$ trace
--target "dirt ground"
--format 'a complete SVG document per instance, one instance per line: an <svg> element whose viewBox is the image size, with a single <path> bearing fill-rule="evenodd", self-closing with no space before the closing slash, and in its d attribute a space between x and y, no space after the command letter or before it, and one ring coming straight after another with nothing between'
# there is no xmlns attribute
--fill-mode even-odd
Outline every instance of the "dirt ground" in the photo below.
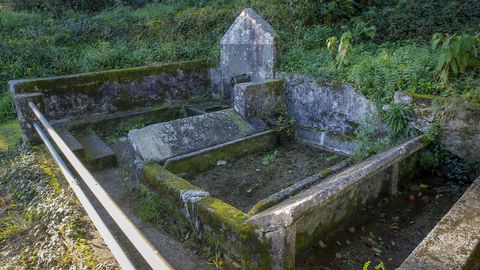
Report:
<svg viewBox="0 0 480 270"><path fill-rule="evenodd" d="M398 198L390 201L385 200L377 206L368 207L358 214L351 217L352 222L348 222L323 239L315 246L297 258L297 269L362 269L367 262L372 261L368 269L383 269L374 267L382 263L387 270L397 268L431 230L436 224L448 211L463 193L468 186L456 183L448 182L441 178L429 176L425 178L419 178L417 182L401 188Z"/></svg>
<svg viewBox="0 0 480 270"><path fill-rule="evenodd" d="M223 200L237 207L242 211L247 212L260 200L283 189L304 178L331 166L340 161L345 157L303 144L292 143L280 147L272 151L266 152L262 152L242 157L236 160L214 168L196 175L189 179L193 184L203 188L209 192L213 196Z"/></svg>

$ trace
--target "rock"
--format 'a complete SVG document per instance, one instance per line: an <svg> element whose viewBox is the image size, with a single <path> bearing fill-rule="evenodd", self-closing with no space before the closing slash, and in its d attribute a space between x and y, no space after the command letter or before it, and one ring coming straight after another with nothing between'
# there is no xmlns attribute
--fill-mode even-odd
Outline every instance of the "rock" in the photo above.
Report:
<svg viewBox="0 0 480 270"><path fill-rule="evenodd" d="M397 104L403 103L404 104L408 105L412 103L413 99L412 97L405 93L400 91L398 91L394 93L394 103Z"/></svg>
<svg viewBox="0 0 480 270"><path fill-rule="evenodd" d="M345 135L353 133L360 122L369 114L377 111L375 103L356 91L352 86L347 84L339 85L328 84L311 77L284 73L279 73L277 78L282 78L286 81L287 95L287 107L289 115L294 116L296 127L296 137L303 142L325 147L335 150L342 153L351 154L357 145L352 141L347 139Z"/></svg>
<svg viewBox="0 0 480 270"><path fill-rule="evenodd" d="M127 142L128 138L125 136L123 136L119 138L118 141L124 143L122 142Z"/></svg>
<svg viewBox="0 0 480 270"><path fill-rule="evenodd" d="M327 248L327 245L321 240L319 240L319 246L322 248Z"/></svg>
<svg viewBox="0 0 480 270"><path fill-rule="evenodd" d="M421 200L426 204L430 203L431 199L429 196L425 195L421 197Z"/></svg>
<svg viewBox="0 0 480 270"><path fill-rule="evenodd" d="M399 222L400 220L401 219L397 216L395 216L390 219L394 222Z"/></svg>
<svg viewBox="0 0 480 270"><path fill-rule="evenodd" d="M224 160L218 160L216 164L218 166L224 166L228 163Z"/></svg>

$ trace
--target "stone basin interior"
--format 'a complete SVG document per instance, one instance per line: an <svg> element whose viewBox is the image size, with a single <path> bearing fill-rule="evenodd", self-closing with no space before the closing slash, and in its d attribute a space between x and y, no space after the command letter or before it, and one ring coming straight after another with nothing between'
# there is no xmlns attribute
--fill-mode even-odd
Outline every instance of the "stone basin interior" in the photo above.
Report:
<svg viewBox="0 0 480 270"><path fill-rule="evenodd" d="M193 184L207 191L213 196L235 206L246 213L259 201L291 185L300 181L316 172L320 172L345 159L345 156L304 144L292 142L288 142L277 146L272 149L261 151L247 155L243 155L227 162L222 160L217 161L217 166L202 172L201 172L186 178Z"/></svg>

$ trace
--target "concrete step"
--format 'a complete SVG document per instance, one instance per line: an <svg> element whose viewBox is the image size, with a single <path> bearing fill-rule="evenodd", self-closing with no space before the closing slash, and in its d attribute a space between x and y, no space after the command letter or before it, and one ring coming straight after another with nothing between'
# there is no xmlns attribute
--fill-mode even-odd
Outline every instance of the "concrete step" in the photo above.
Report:
<svg viewBox="0 0 480 270"><path fill-rule="evenodd" d="M58 133L63 140L64 140L67 145L74 153L78 158L82 159L85 157L85 153L83 145L67 130L65 129L62 129L58 130Z"/></svg>
<svg viewBox="0 0 480 270"><path fill-rule="evenodd" d="M113 167L117 165L117 159L115 154L113 150L104 142L92 131L86 131L75 135L80 143L84 148L84 161L89 169L96 170L105 169L103 168Z"/></svg>

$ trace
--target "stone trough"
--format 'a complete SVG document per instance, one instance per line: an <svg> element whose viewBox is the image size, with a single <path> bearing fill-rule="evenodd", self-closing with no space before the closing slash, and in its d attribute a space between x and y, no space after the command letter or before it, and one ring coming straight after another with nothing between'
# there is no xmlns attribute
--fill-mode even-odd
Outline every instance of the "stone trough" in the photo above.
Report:
<svg viewBox="0 0 480 270"><path fill-rule="evenodd" d="M396 195L398 183L408 181L418 169L418 156L429 143L424 136L412 138L404 143L355 164L350 157L356 146L351 138L361 120L377 110L376 105L348 85L331 85L306 76L275 72L277 37L272 27L251 9L246 9L240 15L221 41L222 49L220 67L204 61L183 62L153 66L32 80L18 80L9 82L21 126L26 139L32 143L39 142L31 126L35 118L28 108L28 102L34 100L74 152L94 170L117 166L117 157L100 134L128 133L128 143L133 152L130 162L136 171L136 180L143 183L162 198L164 208L190 224L197 237L206 243L218 245L226 258L230 258L233 265L249 269L294 269L296 257L364 206L385 197ZM221 182L226 189L222 196L214 185L207 185L202 178L216 173L219 168L230 168L231 173L249 165L248 157L271 157L264 163L275 162L277 149L300 148L328 162L301 175L284 164L275 168L287 181L253 199L251 204L231 203L224 200L237 189L247 190L236 199L245 201L254 188L241 188L242 183ZM424 263L426 259L419 260L442 229L436 229L404 264L403 269ZM478 254L478 233L471 227L472 234L468 254ZM467 258L459 264L478 266L478 260ZM478 183L465 195L467 199L478 193ZM257 165L252 175L265 171L268 165ZM461 205L449 215L461 217ZM271 178L265 185L276 184Z"/></svg>

